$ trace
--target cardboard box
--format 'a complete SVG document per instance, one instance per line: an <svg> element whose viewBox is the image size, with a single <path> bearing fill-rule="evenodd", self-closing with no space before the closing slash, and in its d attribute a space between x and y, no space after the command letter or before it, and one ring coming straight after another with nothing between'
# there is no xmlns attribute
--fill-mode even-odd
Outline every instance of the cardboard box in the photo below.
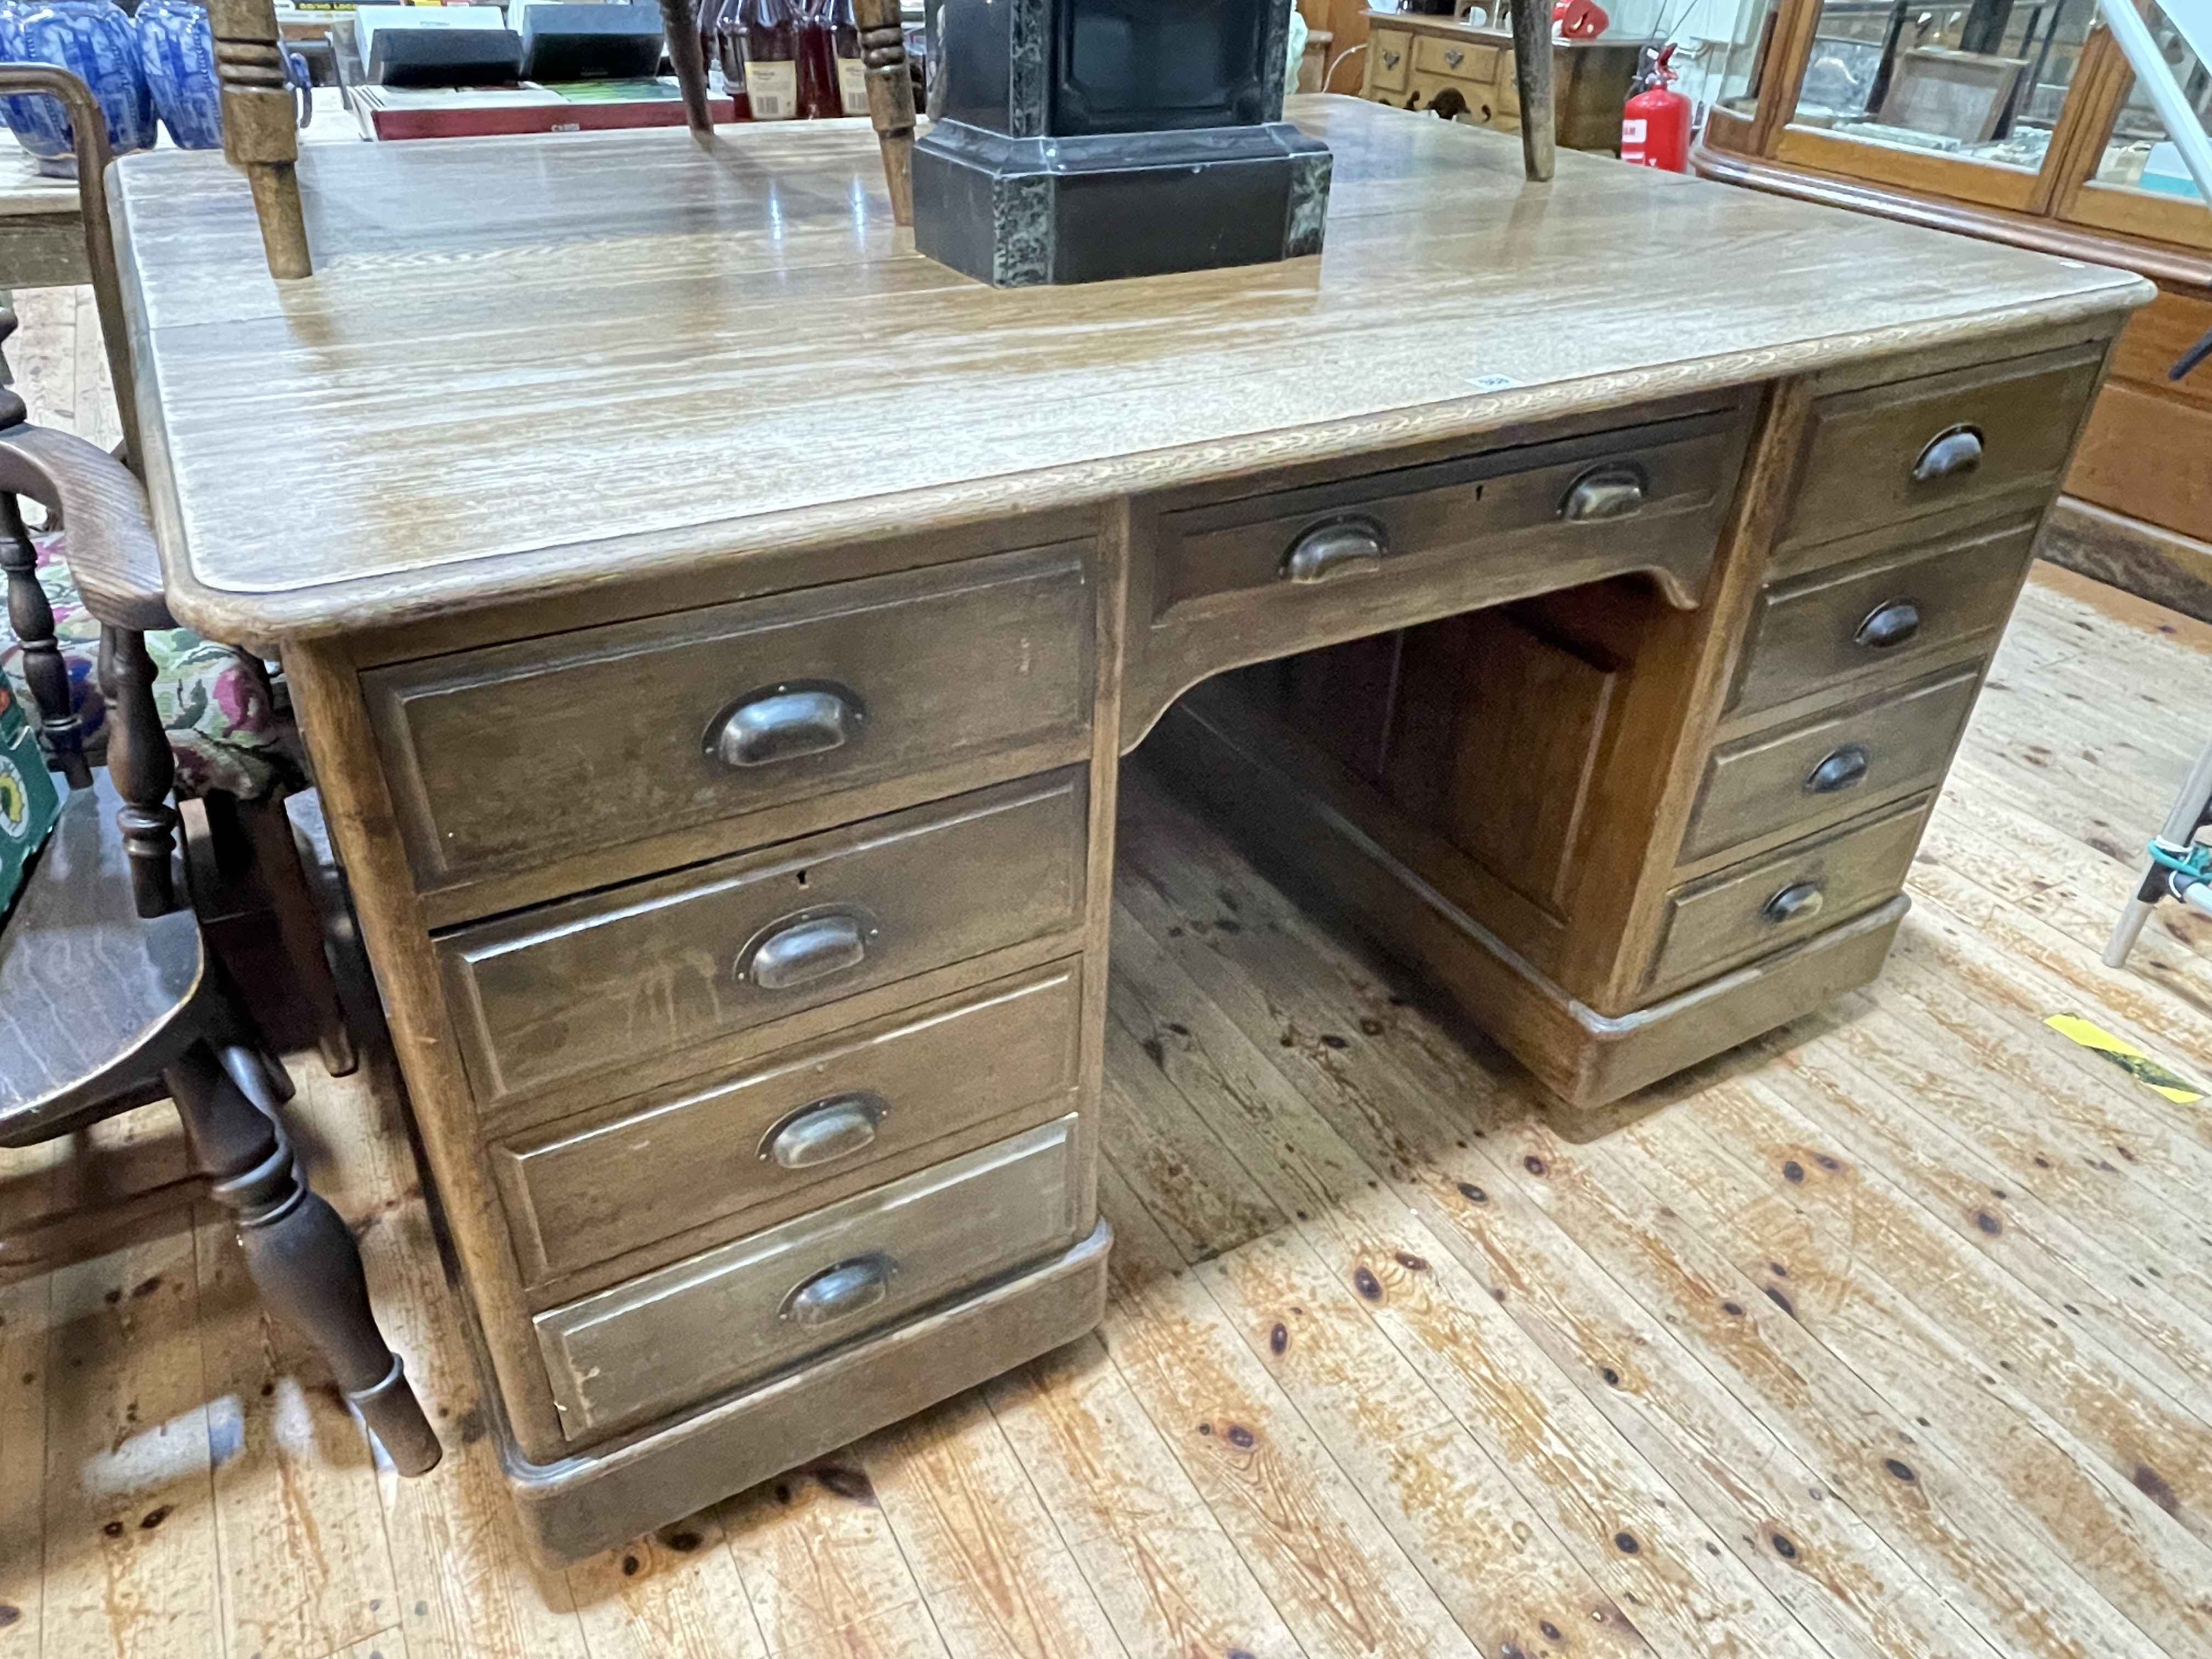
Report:
<svg viewBox="0 0 2212 1659"><path fill-rule="evenodd" d="M19 702L8 681L0 678L0 921L11 908L30 863L59 817L60 794L48 769L27 707Z"/></svg>

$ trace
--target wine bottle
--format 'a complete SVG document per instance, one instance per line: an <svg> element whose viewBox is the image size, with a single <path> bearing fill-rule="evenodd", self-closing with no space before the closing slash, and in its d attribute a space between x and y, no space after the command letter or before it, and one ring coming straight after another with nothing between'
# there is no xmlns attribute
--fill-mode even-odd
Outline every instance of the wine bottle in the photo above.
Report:
<svg viewBox="0 0 2212 1659"><path fill-rule="evenodd" d="M738 0L735 10L743 56L744 79L753 119L764 121L795 118L800 113L799 73L802 29L798 0Z"/></svg>

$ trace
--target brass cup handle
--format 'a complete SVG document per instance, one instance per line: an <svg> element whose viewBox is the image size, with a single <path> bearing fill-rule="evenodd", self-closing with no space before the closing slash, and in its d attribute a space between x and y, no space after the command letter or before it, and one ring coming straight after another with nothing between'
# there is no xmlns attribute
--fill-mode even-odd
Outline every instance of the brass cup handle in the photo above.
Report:
<svg viewBox="0 0 2212 1659"><path fill-rule="evenodd" d="M1891 649L1912 639L1919 629L1922 618L1916 605L1909 599L1894 599L1880 605L1866 617L1854 634L1854 642L1862 647L1877 651Z"/></svg>
<svg viewBox="0 0 2212 1659"><path fill-rule="evenodd" d="M888 1255L875 1254L842 1261L803 1281L787 1297L779 1316L811 1329L846 1320L884 1302L898 1265Z"/></svg>
<svg viewBox="0 0 2212 1659"><path fill-rule="evenodd" d="M750 692L723 710L710 725L704 743L709 754L732 768L749 769L842 748L856 738L866 715L860 698L847 688L827 682L779 684Z"/></svg>
<svg viewBox="0 0 2212 1659"><path fill-rule="evenodd" d="M1297 585L1311 585L1379 573L1389 550L1388 533L1379 523L1369 519L1352 519L1325 524L1306 531L1292 544L1279 567L1279 577Z"/></svg>
<svg viewBox="0 0 2212 1659"><path fill-rule="evenodd" d="M763 931L740 957L739 977L763 990L777 991L799 988L860 967L866 958L868 939L876 931L861 915L849 911L828 911L789 918Z"/></svg>
<svg viewBox="0 0 2212 1659"><path fill-rule="evenodd" d="M870 1091L858 1091L831 1096L811 1103L785 1117L763 1138L758 1157L789 1171L810 1168L857 1153L872 1144L889 1108L882 1097Z"/></svg>
<svg viewBox="0 0 2212 1659"><path fill-rule="evenodd" d="M1864 745L1843 744L1832 750L1808 775L1803 784L1804 793L1820 794L1838 793L1860 784L1867 775L1871 756Z"/></svg>
<svg viewBox="0 0 2212 1659"><path fill-rule="evenodd" d="M1645 504L1649 481L1642 468L1631 465L1614 463L1592 468L1574 479L1560 502L1559 516L1568 522L1593 522L1625 518L1638 513Z"/></svg>
<svg viewBox="0 0 2212 1659"><path fill-rule="evenodd" d="M1768 921L1778 925L1810 919L1819 915L1825 902L1824 889L1818 882L1804 881L1787 885L1771 896L1762 908L1761 914Z"/></svg>
<svg viewBox="0 0 2212 1659"><path fill-rule="evenodd" d="M1984 454L1984 438L1978 428L1961 423L1942 431L1931 439L1919 453L1911 474L1914 483L1922 483L1968 474L1978 469Z"/></svg>

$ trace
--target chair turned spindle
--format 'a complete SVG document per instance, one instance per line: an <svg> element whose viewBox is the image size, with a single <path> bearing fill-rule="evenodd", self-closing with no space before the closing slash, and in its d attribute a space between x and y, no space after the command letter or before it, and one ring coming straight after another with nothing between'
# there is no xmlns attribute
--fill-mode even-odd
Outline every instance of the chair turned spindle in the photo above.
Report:
<svg viewBox="0 0 2212 1659"><path fill-rule="evenodd" d="M118 817L129 859L137 908L142 918L165 915L177 905L172 860L179 818L167 799L174 778L174 757L155 701L155 668L141 632L109 627L114 647L115 682L107 767L124 803Z"/></svg>
<svg viewBox="0 0 2212 1659"><path fill-rule="evenodd" d="M870 118L878 139L895 222L903 227L913 223L911 169L916 114L899 0L855 0L855 12L865 70Z"/></svg>
<svg viewBox="0 0 2212 1659"><path fill-rule="evenodd" d="M73 700L68 666L59 647L52 605L37 576L36 555L15 497L0 494L0 569L5 572L7 609L10 630L22 649L21 673L36 709L40 732L57 765L72 790L90 788L93 780ZM0 339L14 327L13 313L0 313Z"/></svg>
<svg viewBox="0 0 2212 1659"><path fill-rule="evenodd" d="M247 174L270 274L282 281L306 277L313 272L296 173L298 112L288 80L273 0L208 0L220 86L226 157Z"/></svg>

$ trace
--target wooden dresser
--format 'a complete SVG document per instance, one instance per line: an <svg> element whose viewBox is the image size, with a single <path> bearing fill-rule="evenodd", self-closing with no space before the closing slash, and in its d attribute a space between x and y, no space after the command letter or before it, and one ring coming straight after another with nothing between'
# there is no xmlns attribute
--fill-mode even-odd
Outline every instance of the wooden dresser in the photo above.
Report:
<svg viewBox="0 0 2212 1659"><path fill-rule="evenodd" d="M1521 125L1510 28L1486 27L1447 17L1370 10L1366 15L1368 46L1361 91L1364 97L1403 108L1447 113L1462 123L1516 134ZM1613 153L1620 149L1622 110L1639 63L1641 43L1607 36L1594 40L1553 43L1556 142L1563 148Z"/></svg>
<svg viewBox="0 0 2212 1659"><path fill-rule="evenodd" d="M1421 962L1551 1088L1601 1102L1774 1024L1873 975L1904 910L1900 878L2138 278L1568 155L1549 185L1526 185L1517 144L1346 97L1291 100L1337 158L1328 253L1297 264L1068 289L988 290L918 258L889 219L871 136L836 127L611 135L310 150L300 161L318 274L280 289L264 275L251 206L219 156L133 155L116 175L149 477L176 610L208 633L281 649L380 983L489 1382L494 1443L533 1542L556 1559L617 1543L1073 1338L1099 1317L1109 1240L1093 1204L1117 773L1142 738L1322 897ZM1624 243L1677 250L1628 278L1611 253ZM1758 261L1758 288L1715 288L1713 266Z"/></svg>

